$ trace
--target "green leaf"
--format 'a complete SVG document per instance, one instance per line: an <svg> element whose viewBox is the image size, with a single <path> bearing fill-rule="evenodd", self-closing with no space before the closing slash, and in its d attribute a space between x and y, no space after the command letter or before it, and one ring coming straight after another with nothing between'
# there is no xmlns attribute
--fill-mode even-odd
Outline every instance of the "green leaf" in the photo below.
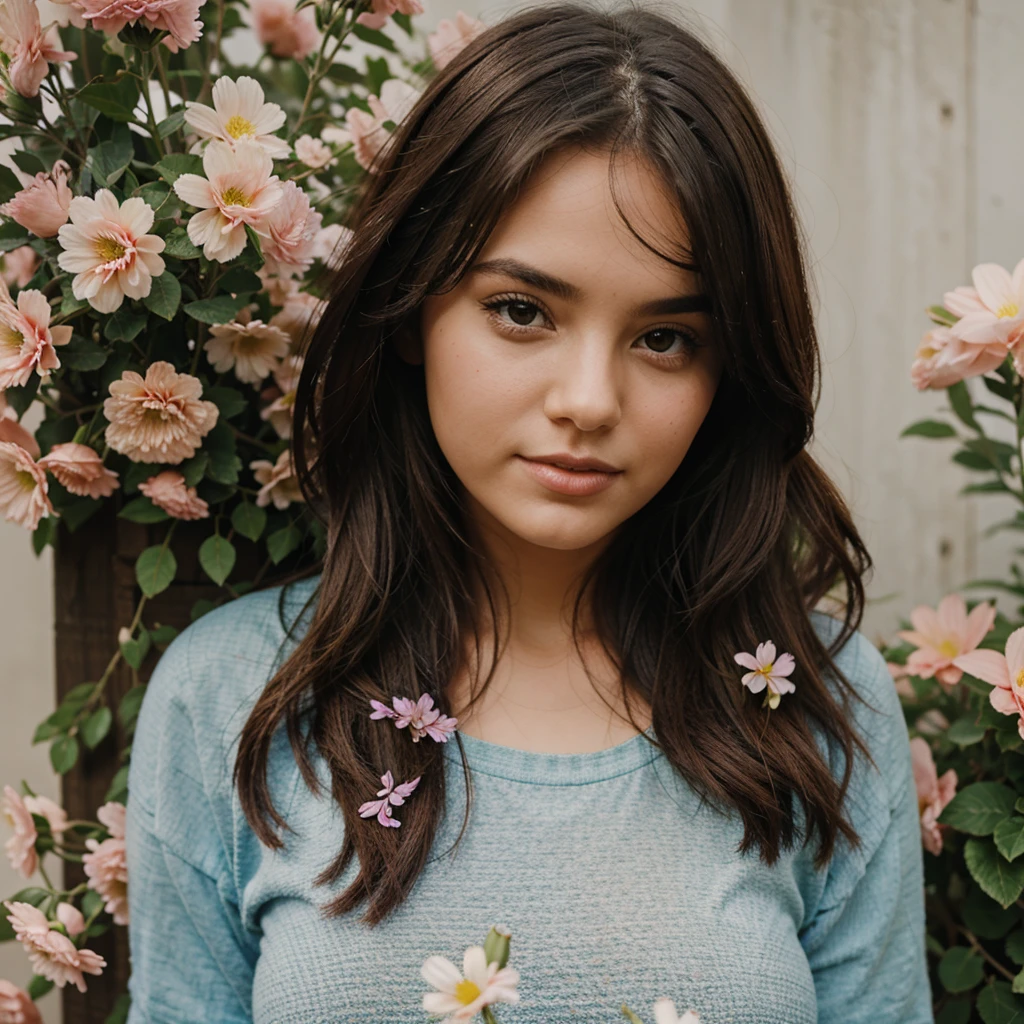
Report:
<svg viewBox="0 0 1024 1024"><path fill-rule="evenodd" d="M1024 1003L1013 993L1010 983L996 981L988 985L980 991L976 1004L977 1010L985 1024L1024 1024Z"/></svg>
<svg viewBox="0 0 1024 1024"><path fill-rule="evenodd" d="M230 426L218 418L218 423L207 433L204 443L204 449L209 456L209 463L206 473L207 478L221 484L230 485L237 484L242 466L241 460L238 456L236 441Z"/></svg>
<svg viewBox="0 0 1024 1024"><path fill-rule="evenodd" d="M267 518L266 510L249 502L244 502L236 506L232 514L232 525L237 532L255 543L261 537L266 526Z"/></svg>
<svg viewBox="0 0 1024 1024"><path fill-rule="evenodd" d="M973 406L968 387L965 381L961 380L947 387L947 394L950 400L953 410L957 416L964 424L980 433L981 429L974 415Z"/></svg>
<svg viewBox="0 0 1024 1024"><path fill-rule="evenodd" d="M927 312L930 318L935 322L945 326L953 326L959 318L940 305L935 305L928 307Z"/></svg>
<svg viewBox="0 0 1024 1024"><path fill-rule="evenodd" d="M213 386L204 389L203 398L213 402L217 405L219 412L218 422L230 419L245 411L249 406L249 402L243 394L236 389L224 386Z"/></svg>
<svg viewBox="0 0 1024 1024"><path fill-rule="evenodd" d="M179 631L174 627L167 623L149 631L153 644L161 647L165 647L175 639Z"/></svg>
<svg viewBox="0 0 1024 1024"><path fill-rule="evenodd" d="M166 138L170 135L179 130L185 123L185 109L174 111L157 124L157 131L160 138Z"/></svg>
<svg viewBox="0 0 1024 1024"><path fill-rule="evenodd" d="M86 165L100 186L109 187L116 183L130 163L134 154L133 147L130 139L112 139L101 142L87 151Z"/></svg>
<svg viewBox="0 0 1024 1024"><path fill-rule="evenodd" d="M51 168L44 163L37 154L28 150L22 149L13 152L9 154L11 160L19 169L25 173L33 176L39 172L48 173Z"/></svg>
<svg viewBox="0 0 1024 1024"><path fill-rule="evenodd" d="M29 244L31 238L26 229L12 220L0 225L0 252L8 252L16 248Z"/></svg>
<svg viewBox="0 0 1024 1024"><path fill-rule="evenodd" d="M954 946L945 953L938 966L939 977L946 991L954 993L969 991L978 985L984 978L983 959L968 946Z"/></svg>
<svg viewBox="0 0 1024 1024"><path fill-rule="evenodd" d="M77 761L79 753L79 744L76 738L71 736L61 736L55 740L50 749L50 758L54 771L62 775L71 770Z"/></svg>
<svg viewBox="0 0 1024 1024"><path fill-rule="evenodd" d="M139 637L118 644L123 656L131 667L138 670L149 651L151 644L151 640L148 632L144 627L140 629Z"/></svg>
<svg viewBox="0 0 1024 1024"><path fill-rule="evenodd" d="M1003 380L985 375L982 379L984 384L988 390L999 397L1012 402L1014 398L1014 387Z"/></svg>
<svg viewBox="0 0 1024 1024"><path fill-rule="evenodd" d="M1024 966L1024 927L1012 933L1006 940L1005 948L1007 957L1016 964Z"/></svg>
<svg viewBox="0 0 1024 1024"><path fill-rule="evenodd" d="M118 122L125 123L134 120L134 109L139 100L140 93L135 79L125 74L118 82L89 84L79 91L78 99Z"/></svg>
<svg viewBox="0 0 1024 1024"><path fill-rule="evenodd" d="M47 979L42 976L34 974L26 987L26 991L32 1001L36 1001L53 989L55 984L52 980Z"/></svg>
<svg viewBox="0 0 1024 1024"><path fill-rule="evenodd" d="M202 250L194 245L187 236L186 227L177 227L166 236L164 254L179 259L194 259L199 257Z"/></svg>
<svg viewBox="0 0 1024 1024"><path fill-rule="evenodd" d="M104 797L104 802L114 801L124 803L127 795L127 785L129 770L129 765L126 764L119 769L115 775Z"/></svg>
<svg viewBox="0 0 1024 1024"><path fill-rule="evenodd" d="M236 557L236 551L233 545L224 538L217 534L206 539L200 547L199 552L199 560L202 567L209 577L218 585L223 585L235 565Z"/></svg>
<svg viewBox="0 0 1024 1024"><path fill-rule="evenodd" d="M220 291L231 293L248 293L261 291L263 285L261 278L251 270L241 266L234 266L226 272L224 276L218 280L217 286Z"/></svg>
<svg viewBox="0 0 1024 1024"><path fill-rule="evenodd" d="M972 838L965 843L964 850L965 861L972 876L984 891L1004 908L1014 903L1024 889L1024 861L1010 863L1000 854L991 840Z"/></svg>
<svg viewBox="0 0 1024 1024"><path fill-rule="evenodd" d="M164 591L174 579L177 569L176 559L170 548L162 545L154 545L144 550L137 560L135 566L136 578L145 597L152 597Z"/></svg>
<svg viewBox="0 0 1024 1024"><path fill-rule="evenodd" d="M971 1016L972 1004L969 999L955 999L947 1001L935 1017L935 1024L968 1024Z"/></svg>
<svg viewBox="0 0 1024 1024"><path fill-rule="evenodd" d="M126 1024L131 1004L131 998L129 993L122 993L117 999L111 1012L105 1019L104 1024Z"/></svg>
<svg viewBox="0 0 1024 1024"><path fill-rule="evenodd" d="M186 154L168 154L155 165L155 169L168 184L172 184L177 178L186 173L191 173L204 176L203 162L201 156Z"/></svg>
<svg viewBox="0 0 1024 1024"><path fill-rule="evenodd" d="M151 499L145 496L139 496L125 504L121 510L117 513L117 517L136 523L154 523L163 521L170 518L167 512L152 503Z"/></svg>
<svg viewBox="0 0 1024 1024"><path fill-rule="evenodd" d="M1024 994L1024 969L1014 977L1012 984L1012 991L1016 994Z"/></svg>
<svg viewBox="0 0 1024 1024"><path fill-rule="evenodd" d="M109 707L103 706L98 709L89 716L82 725L80 733L83 741L89 749L94 749L107 736L113 720L113 716Z"/></svg>
<svg viewBox="0 0 1024 1024"><path fill-rule="evenodd" d="M986 732L986 726L976 721L976 715L967 715L954 722L949 728L946 733L947 738L952 742L961 747L970 745L979 742L984 736Z"/></svg>
<svg viewBox="0 0 1024 1024"><path fill-rule="evenodd" d="M105 364L109 356L108 350L91 340L80 335L75 334L68 343L57 350L62 367L85 372L97 369Z"/></svg>
<svg viewBox="0 0 1024 1024"><path fill-rule="evenodd" d="M182 463L177 467L184 477L185 487L196 487L203 478L209 463L209 453L205 451L199 451L196 455ZM204 390L204 398L208 396Z"/></svg>
<svg viewBox="0 0 1024 1024"><path fill-rule="evenodd" d="M289 525L270 534L267 539L267 546L268 554L275 565L279 563L290 553L297 548L302 539L302 535L298 528L293 525Z"/></svg>
<svg viewBox="0 0 1024 1024"><path fill-rule="evenodd" d="M357 22L351 26L352 33L360 39L386 50L393 52L397 52L397 45L386 34L379 30L370 28Z"/></svg>
<svg viewBox="0 0 1024 1024"><path fill-rule="evenodd" d="M975 836L983 836L991 834L1002 820L1012 815L1017 793L1000 783L986 781L970 784L959 791L938 817L938 822Z"/></svg>
<svg viewBox="0 0 1024 1024"><path fill-rule="evenodd" d="M146 313L134 312L126 301L106 320L103 333L107 340L130 342L146 327L147 317Z"/></svg>
<svg viewBox="0 0 1024 1024"><path fill-rule="evenodd" d="M993 834L995 844L1000 853L1009 861L1013 861L1024 852L1024 817L1015 816L999 822Z"/></svg>
<svg viewBox="0 0 1024 1024"><path fill-rule="evenodd" d="M957 436L954 428L948 424L933 420L918 421L904 429L899 436L920 436L930 438L947 438Z"/></svg>
<svg viewBox="0 0 1024 1024"><path fill-rule="evenodd" d="M962 914L965 925L977 936L987 939L998 939L1006 935L1021 919L1017 907L1002 908L983 892L976 883L972 883L966 899L962 906Z"/></svg>
<svg viewBox="0 0 1024 1024"><path fill-rule="evenodd" d="M152 279L151 293L142 299L145 306L154 313L169 321L173 319L177 312L181 301L181 288L177 279L171 273L165 272L159 276Z"/></svg>
<svg viewBox="0 0 1024 1024"><path fill-rule="evenodd" d="M125 729L129 729L136 721L147 687L142 684L131 688L120 701L118 709L118 717Z"/></svg>
<svg viewBox="0 0 1024 1024"><path fill-rule="evenodd" d="M0 163L0 201L5 202L9 201L14 195L24 187L18 177L13 170Z"/></svg>
<svg viewBox="0 0 1024 1024"><path fill-rule="evenodd" d="M228 295L219 295L207 299L203 299L188 303L183 307L186 314L197 321L213 325L219 325L232 321L238 311L248 304L248 297L233 298Z"/></svg>

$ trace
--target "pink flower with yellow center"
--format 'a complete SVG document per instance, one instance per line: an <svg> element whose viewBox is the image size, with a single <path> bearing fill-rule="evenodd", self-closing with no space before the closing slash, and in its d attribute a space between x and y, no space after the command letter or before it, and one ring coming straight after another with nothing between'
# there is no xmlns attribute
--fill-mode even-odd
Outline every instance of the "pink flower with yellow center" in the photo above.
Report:
<svg viewBox="0 0 1024 1024"><path fill-rule="evenodd" d="M186 488L184 475L174 470L166 470L139 484L139 490L157 506L174 518L184 520L196 520L210 517L207 503L197 495L196 487Z"/></svg>
<svg viewBox="0 0 1024 1024"><path fill-rule="evenodd" d="M497 962L488 962L483 946L475 945L465 949L462 972L448 959L439 955L429 956L420 969L422 978L437 991L423 994L423 1009L429 1013L446 1015L440 1024L451 1024L472 1019L486 1006L498 1003L517 1004L520 998L518 991L519 973L511 967L499 968Z"/></svg>
<svg viewBox="0 0 1024 1024"><path fill-rule="evenodd" d="M0 441L0 514L6 519L34 531L42 517L57 515L47 495L48 485L45 472L25 449L16 444Z"/></svg>
<svg viewBox="0 0 1024 1024"><path fill-rule="evenodd" d="M32 434L20 425L17 414L8 404L3 391L0 389L0 441L6 441L18 445L31 455L32 459L38 459L40 455L40 447Z"/></svg>
<svg viewBox="0 0 1024 1024"><path fill-rule="evenodd" d="M778 707L782 694L795 691L795 684L787 678L795 669L795 660L791 654L785 653L776 657L776 646L769 640L759 644L754 655L747 652L739 652L733 655L736 663L751 670L742 676L742 682L753 694L768 689L762 706L767 706L773 709Z"/></svg>
<svg viewBox="0 0 1024 1024"><path fill-rule="evenodd" d="M957 773L952 769L945 772L942 777L938 777L931 749L927 741L920 736L910 740L913 771L918 800L921 834L924 848L934 855L940 855L944 838L936 820L944 808L955 796L958 780Z"/></svg>
<svg viewBox="0 0 1024 1024"><path fill-rule="evenodd" d="M266 219L262 247L267 272L281 276L291 276L302 274L312 263L323 216L312 208L307 193L292 181L288 181L284 186L281 199Z"/></svg>
<svg viewBox="0 0 1024 1024"><path fill-rule="evenodd" d="M1024 259L1021 259L1011 273L1001 266L993 263L979 264L972 272L973 287L960 287L944 295L944 307L959 318L952 328L954 335L966 342L981 345L1001 344L1007 347L1016 340L1024 329Z"/></svg>
<svg viewBox="0 0 1024 1024"><path fill-rule="evenodd" d="M991 705L1002 714L1019 714L1018 730L1024 739L1024 626L1009 634L1005 648L1005 654L990 649L975 649L956 656L953 660L955 666L984 682L988 683L994 687L989 696Z"/></svg>
<svg viewBox="0 0 1024 1024"><path fill-rule="evenodd" d="M1000 342L992 344L981 344L966 342L956 336L949 327L937 325L925 333L918 347L911 369L911 380L917 390L946 388L960 380L986 373L1000 366L1005 359L1006 347Z"/></svg>
<svg viewBox="0 0 1024 1024"><path fill-rule="evenodd" d="M951 594L943 598L936 610L924 605L914 608L910 615L913 630L899 631L898 636L918 647L908 657L906 667L909 673L924 678L934 677L945 687L951 687L959 681L963 673L957 662L957 657L976 649L987 632L994 628L996 609L992 604L981 602L968 616L965 603L961 595Z"/></svg>
<svg viewBox="0 0 1024 1024"><path fill-rule="evenodd" d="M269 420L281 439L291 439L293 412L297 387L304 358L297 355L288 355L273 372L275 386L261 391L261 398L271 403L260 410L260 416L265 422Z"/></svg>
<svg viewBox="0 0 1024 1024"><path fill-rule="evenodd" d="M160 255L166 245L163 238L147 233L154 223L154 211L141 197L130 197L120 205L110 189L99 189L94 198L79 196L72 199L69 208L71 223L60 227L58 237L63 250L57 258L60 268L76 275L71 285L75 299L84 299L99 312L110 313L120 308L125 297L140 299L150 295L152 279L164 273L165 265Z"/></svg>
<svg viewBox="0 0 1024 1024"><path fill-rule="evenodd" d="M117 472L107 469L97 452L89 446L72 442L56 444L45 456L39 460L38 465L51 472L62 486L75 495L93 498L109 497L119 486Z"/></svg>
<svg viewBox="0 0 1024 1024"><path fill-rule="evenodd" d="M282 188L276 175L272 175L273 161L258 142L242 136L232 145L215 139L210 141L203 155L204 178L195 174L183 174L175 180L173 187L179 198L202 211L190 218L187 228L189 239L197 246L201 246L207 259L226 262L237 256L246 245L246 224L263 236L267 217L283 196Z"/></svg>
<svg viewBox="0 0 1024 1024"><path fill-rule="evenodd" d="M194 153L200 153L209 138L233 145L240 139L258 142L271 157L278 158L289 156L289 146L285 140L273 134L285 124L286 116L280 105L265 102L263 89L256 80L248 76L241 76L236 81L222 75L214 84L212 91L213 107L191 101L186 102L185 120L202 138L190 149Z"/></svg>
<svg viewBox="0 0 1024 1024"><path fill-rule="evenodd" d="M255 460L250 463L250 469L254 471L255 479L261 486L256 499L256 506L265 507L272 501L276 509L283 510L292 502L304 501L298 480L294 473L290 448L280 453L274 465L268 460Z"/></svg>
<svg viewBox="0 0 1024 1024"><path fill-rule="evenodd" d="M61 43L54 28L43 31L37 6L34 0L1 0L0 5L0 49L11 59L7 72L14 90L23 97L34 97L38 95L40 86L49 71L49 63L74 60L77 54L59 49Z"/></svg>
<svg viewBox="0 0 1024 1024"><path fill-rule="evenodd" d="M61 989L69 982L74 983L80 992L88 991L82 974L100 975L107 962L93 951L77 948L70 938L58 931L52 930L48 919L42 911L28 903L4 901L4 905L10 913L7 918L14 930L16 939L21 943L36 974L54 982Z"/></svg>
<svg viewBox="0 0 1024 1024"><path fill-rule="evenodd" d="M233 369L236 377L242 382L259 385L279 364L281 359L288 353L290 341L288 335L280 328L258 320L240 319L226 324L216 325L210 328L210 337L203 347L214 368L219 374Z"/></svg>
<svg viewBox="0 0 1024 1024"><path fill-rule="evenodd" d="M64 160L57 160L50 173L38 172L28 186L16 193L14 197L0 208L2 213L39 237L52 237L57 235L59 228L68 221L68 211L73 194L66 181L70 168Z"/></svg>
<svg viewBox="0 0 1024 1024"><path fill-rule="evenodd" d="M171 362L157 361L150 365L144 378L135 371L125 371L120 379L109 384L110 397L104 401L104 414L109 423L105 433L107 444L133 461L176 464L194 455L203 438L216 424L220 410L213 402L201 400L202 384L195 376L175 371Z"/></svg>
<svg viewBox="0 0 1024 1024"><path fill-rule="evenodd" d="M44 381L49 380L49 371L61 367L54 346L66 345L71 339L73 329L68 325L50 326L51 306L43 293L35 289L21 289L16 302L12 300L5 284L0 280L0 389L26 384L35 369Z"/></svg>
<svg viewBox="0 0 1024 1024"><path fill-rule="evenodd" d="M463 48L486 28L483 22L468 15L460 10L453 21L449 19L443 19L439 22L435 31L427 36L428 45L435 67L439 70L445 67Z"/></svg>

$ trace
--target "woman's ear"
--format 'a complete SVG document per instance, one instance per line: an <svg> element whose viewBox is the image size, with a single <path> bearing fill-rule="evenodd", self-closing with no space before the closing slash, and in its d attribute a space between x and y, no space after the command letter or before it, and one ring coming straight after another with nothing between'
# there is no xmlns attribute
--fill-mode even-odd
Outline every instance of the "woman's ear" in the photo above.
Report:
<svg viewBox="0 0 1024 1024"><path fill-rule="evenodd" d="M402 360L412 365L419 365L424 362L422 340L418 329L411 325L405 325L396 332L392 342L397 353Z"/></svg>

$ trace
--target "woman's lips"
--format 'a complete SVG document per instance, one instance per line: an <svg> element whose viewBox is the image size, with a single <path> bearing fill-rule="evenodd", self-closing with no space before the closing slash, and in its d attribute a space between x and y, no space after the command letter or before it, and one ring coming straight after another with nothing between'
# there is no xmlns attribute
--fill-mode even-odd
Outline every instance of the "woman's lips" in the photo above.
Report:
<svg viewBox="0 0 1024 1024"><path fill-rule="evenodd" d="M529 473L542 485L557 493L573 496L589 496L604 490L610 486L621 472L612 473L593 470L579 471L564 469L549 463L535 461L521 456L517 456Z"/></svg>

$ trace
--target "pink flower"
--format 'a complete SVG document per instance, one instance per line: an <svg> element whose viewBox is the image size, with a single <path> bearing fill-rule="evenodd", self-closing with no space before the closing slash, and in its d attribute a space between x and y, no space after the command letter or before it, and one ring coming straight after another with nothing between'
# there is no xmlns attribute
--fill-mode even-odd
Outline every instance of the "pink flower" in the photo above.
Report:
<svg viewBox="0 0 1024 1024"><path fill-rule="evenodd" d="M22 447L16 444L0 441L0 513L6 519L31 530L36 530L40 519L46 516L58 516L48 497L48 485L45 472Z"/></svg>
<svg viewBox="0 0 1024 1024"><path fill-rule="evenodd" d="M271 54L278 57L302 60L316 49L319 44L319 36L312 8L308 7L296 12L294 0L249 0L253 28L260 44L269 45Z"/></svg>
<svg viewBox="0 0 1024 1024"><path fill-rule="evenodd" d="M363 167L372 172L375 158L390 137L390 132L384 126L386 121L400 122L412 108L421 93L401 80L392 78L385 81L381 87L380 97L371 94L367 99L372 115L356 107L349 108L346 113L346 124L353 142L355 160Z"/></svg>
<svg viewBox="0 0 1024 1024"><path fill-rule="evenodd" d="M55 28L43 33L38 9L34 0L5 0L0 5L0 49L11 59L7 72L14 90L22 96L37 97L40 85L48 72L48 64L52 62L69 61L78 56L73 52L59 49L61 44Z"/></svg>
<svg viewBox="0 0 1024 1024"><path fill-rule="evenodd" d="M109 802L97 810L97 818L111 832L111 837L100 842L91 838L86 840L86 845L90 852L83 854L83 867L91 888L105 900L105 910L112 915L115 924L129 925L129 910L127 892L128 879L125 846L125 807L121 803Z"/></svg>
<svg viewBox="0 0 1024 1024"><path fill-rule="evenodd" d="M16 248L2 255L2 269L0 277L7 285L17 284L19 288L23 288L32 278L40 261L38 254L29 246L25 245Z"/></svg>
<svg viewBox="0 0 1024 1024"><path fill-rule="evenodd" d="M409 15L416 15L424 13L424 9L420 0L373 0L372 11L365 12L357 17L357 22L373 29L382 29L392 14L399 13Z"/></svg>
<svg viewBox="0 0 1024 1024"><path fill-rule="evenodd" d="M43 1020L35 1004L28 994L7 980L0 980L0 1024L43 1024Z"/></svg>
<svg viewBox="0 0 1024 1024"><path fill-rule="evenodd" d="M897 632L899 637L915 645L918 649L912 652L905 663L908 673L924 678L935 677L946 689L961 680L962 672L955 662L958 656L974 650L985 636L994 626L996 607L985 602L976 606L968 616L964 599L955 593L943 598L936 611L927 606L918 606L910 614L913 630Z"/></svg>
<svg viewBox="0 0 1024 1024"><path fill-rule="evenodd" d="M228 323L210 327L210 339L202 346L214 368L219 374L234 369L235 375L240 381L256 385L263 381L279 364L280 360L289 352L289 337L281 328L256 320L240 319Z"/></svg>
<svg viewBox="0 0 1024 1024"><path fill-rule="evenodd" d="M294 146L296 157L308 167L316 169L324 168L336 162L331 149L321 139L313 137L307 134L303 134L295 141Z"/></svg>
<svg viewBox="0 0 1024 1024"><path fill-rule="evenodd" d="M338 223L327 226L321 229L317 236L316 243L313 253L314 257L322 259L329 268L336 269L340 267L344 259L345 254L354 237L354 231Z"/></svg>
<svg viewBox="0 0 1024 1024"><path fill-rule="evenodd" d="M125 371L120 379L109 384L110 397L104 401L103 412L109 423L105 433L107 444L133 461L176 464L194 455L203 438L216 424L220 410L212 401L200 400L202 385L198 378L185 373L178 374L170 362L158 361L148 367L145 379L135 371Z"/></svg>
<svg viewBox="0 0 1024 1024"><path fill-rule="evenodd" d="M67 931L69 937L74 938L86 929L85 919L80 911L72 904L65 902L61 902L57 905L55 913L58 919Z"/></svg>
<svg viewBox="0 0 1024 1024"><path fill-rule="evenodd" d="M139 490L157 506L165 511L174 518L184 520L196 520L210 517L207 503L197 496L197 491L195 487L186 488L184 476L180 472L168 469L150 478L139 485Z"/></svg>
<svg viewBox="0 0 1024 1024"><path fill-rule="evenodd" d="M972 270L973 288L962 287L944 295L944 305L952 313L960 318L952 327L954 335L966 342L985 345L998 344L1008 347L1024 329L1024 259L1016 265L1012 275L1003 267L995 263L980 264Z"/></svg>
<svg viewBox="0 0 1024 1024"><path fill-rule="evenodd" d="M393 710L376 700L369 701L374 710L370 717L375 720L385 718L394 719L397 728L409 727L413 742L418 742L425 734L438 742L445 742L457 726L457 718L446 716L433 707L433 698L428 694L424 694L415 702L407 698L392 697Z"/></svg>
<svg viewBox="0 0 1024 1024"><path fill-rule="evenodd" d="M23 227L40 237L53 237L68 220L68 211L73 194L67 183L67 178L70 167L64 160L57 160L50 173L38 172L31 183L0 208L0 212L14 220Z"/></svg>
<svg viewBox="0 0 1024 1024"><path fill-rule="evenodd" d="M406 798L410 796L420 782L420 776L401 785L395 786L392 774L389 770L380 778L385 787L378 791L376 795L384 798L377 801L371 801L361 804L358 813L363 817L370 817L376 815L380 824L389 827L400 827L401 822L391 817L390 812L391 806L399 806L404 804Z"/></svg>
<svg viewBox="0 0 1024 1024"><path fill-rule="evenodd" d="M71 442L55 444L48 454L39 460L38 464L53 474L61 485L73 494L97 499L110 496L119 486L118 479L119 474L106 468L97 452L87 445Z"/></svg>
<svg viewBox="0 0 1024 1024"><path fill-rule="evenodd" d="M27 796L23 798L25 805L31 813L44 817L48 822L51 832L55 834L61 834L66 829L68 820L65 810L49 798L41 796Z"/></svg>
<svg viewBox="0 0 1024 1024"><path fill-rule="evenodd" d="M38 856L35 849L35 845L38 835L31 812L17 792L9 785L5 785L2 812L8 823L13 829L13 834L5 843L6 854L13 869L27 879L32 877L38 868Z"/></svg>
<svg viewBox="0 0 1024 1024"><path fill-rule="evenodd" d="M959 654L953 660L954 666L995 687L989 695L991 705L998 711L1006 715L1019 714L1018 731L1024 739L1024 626L1009 634L1004 654L988 649L976 649Z"/></svg>
<svg viewBox="0 0 1024 1024"><path fill-rule="evenodd" d="M286 141L274 134L285 122L286 116L280 105L265 102L263 89L256 80L248 76L241 76L236 81L222 75L214 84L212 91L213 107L191 101L186 102L185 120L202 138L190 149L194 153L201 152L207 139L214 139L233 145L239 138L257 142L272 157L285 157L291 152Z"/></svg>
<svg viewBox="0 0 1024 1024"><path fill-rule="evenodd" d="M40 455L40 448L33 435L19 424L17 413L8 405L4 392L0 389L0 440L12 443L21 447L34 459L38 459Z"/></svg>
<svg viewBox="0 0 1024 1024"><path fill-rule="evenodd" d="M929 743L921 737L915 737L910 741L914 778L917 791L922 840L925 849L934 855L940 855L943 844L943 837L936 820L944 808L954 798L958 781L956 772L951 768L939 779Z"/></svg>
<svg viewBox="0 0 1024 1024"><path fill-rule="evenodd" d="M262 486L256 497L256 506L265 507L272 500L276 509L286 509L291 502L305 501L294 473L290 449L284 449L273 465L267 460L255 460L249 463L254 473L256 480Z"/></svg>
<svg viewBox="0 0 1024 1024"><path fill-rule="evenodd" d="M72 199L69 208L71 223L59 228L58 237L63 250L58 257L59 267L76 275L71 285L75 299L84 299L99 312L110 313L119 309L125 296L138 300L150 294L153 278L162 275L166 266L160 255L166 245L163 238L147 233L154 223L154 209L139 197L130 197L120 204L110 189L99 189L94 198L79 196Z"/></svg>
<svg viewBox="0 0 1024 1024"><path fill-rule="evenodd" d="M472 1019L487 1006L496 1003L517 1004L521 998L516 988L519 981L519 972L509 967L499 968L496 962L488 962L483 946L475 945L465 949L462 972L447 958L436 955L428 957L421 967L421 977L438 991L424 994L422 1004L425 1011L432 1014L448 1014L439 1024L451 1024Z"/></svg>
<svg viewBox="0 0 1024 1024"><path fill-rule="evenodd" d="M428 46L436 69L442 69L471 41L487 27L483 22L468 15L461 10L457 12L455 20L443 19L439 22L435 31L427 36Z"/></svg>
<svg viewBox="0 0 1024 1024"><path fill-rule="evenodd" d="M289 354L273 372L276 386L263 390L260 397L265 400L269 400L270 404L261 409L260 416L264 421L270 421L281 439L290 439L292 431L293 410L297 386L303 362L302 356Z"/></svg>
<svg viewBox="0 0 1024 1024"><path fill-rule="evenodd" d="M785 653L776 657L776 646L770 639L758 645L755 656L745 652L734 653L734 660L740 665L751 670L742 677L742 684L750 689L752 693L761 692L767 686L767 693L762 706L769 706L772 710L778 707L782 694L795 691L795 684L787 678L795 669L795 660L791 654Z"/></svg>
<svg viewBox="0 0 1024 1024"><path fill-rule="evenodd" d="M173 43L172 52L177 52L197 41L202 36L202 24L198 17L204 0L74 0L74 5L93 26L111 36L115 35L128 24L134 24L141 19L146 28L167 31L169 35L168 42Z"/></svg>
<svg viewBox="0 0 1024 1024"><path fill-rule="evenodd" d="M282 198L267 218L264 229L266 237L262 244L267 272L281 276L292 276L301 274L311 265L322 218L320 213L312 209L306 192L291 180L284 185Z"/></svg>
<svg viewBox="0 0 1024 1024"><path fill-rule="evenodd" d="M295 292L284 299L281 310L271 318L270 324L280 328L290 337L292 351L297 352L305 338L307 331L318 323L324 308L324 301L306 292Z"/></svg>
<svg viewBox="0 0 1024 1024"><path fill-rule="evenodd" d="M54 982L61 989L70 981L83 993L87 990L83 974L100 975L107 962L93 951L77 948L70 938L51 928L47 917L37 908L27 903L4 901L4 905L9 911L8 920L14 928L16 938L23 946L35 973Z"/></svg>
<svg viewBox="0 0 1024 1024"><path fill-rule="evenodd" d="M919 345L911 369L911 380L917 390L946 388L958 381L985 373L998 367L1006 358L1006 348L1002 343L982 344L966 342L956 336L949 327L935 326L924 335Z"/></svg>
<svg viewBox="0 0 1024 1024"><path fill-rule="evenodd" d="M249 225L260 234L265 234L265 223L270 213L282 197L282 188L276 175L272 175L273 161L261 144L243 136L232 145L214 139L209 142L203 156L205 178L188 172L175 179L173 187L179 198L203 211L190 218L187 228L189 239L197 246L202 246L206 258L224 263L240 254L246 243L245 225Z"/></svg>
<svg viewBox="0 0 1024 1024"><path fill-rule="evenodd" d="M51 307L44 294L36 289L21 289L16 302L12 300L5 284L0 281L0 389L26 384L34 369L45 382L49 379L49 371L61 367L54 346L66 345L71 339L73 329L70 325L50 326Z"/></svg>

